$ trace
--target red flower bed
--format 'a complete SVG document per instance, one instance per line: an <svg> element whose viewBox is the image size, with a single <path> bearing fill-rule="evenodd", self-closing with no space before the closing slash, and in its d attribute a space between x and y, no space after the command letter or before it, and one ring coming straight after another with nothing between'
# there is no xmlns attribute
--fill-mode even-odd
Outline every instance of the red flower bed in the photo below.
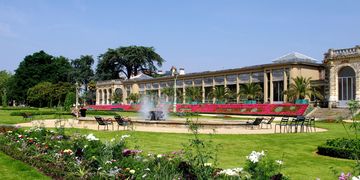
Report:
<svg viewBox="0 0 360 180"><path fill-rule="evenodd" d="M203 104L195 105L181 104L177 104L177 112L190 112L211 113L228 114L251 115L275 115L294 116L303 115L309 105L303 104ZM133 111L137 111L140 109L140 105L91 105L87 107L96 110L114 110ZM171 111L172 107L169 108Z"/></svg>
<svg viewBox="0 0 360 180"><path fill-rule="evenodd" d="M294 116L303 115L306 110L308 105L304 104L213 104L191 105L186 105L180 104L176 106L178 112L191 112L212 113L229 114L252 115L277 115Z"/></svg>

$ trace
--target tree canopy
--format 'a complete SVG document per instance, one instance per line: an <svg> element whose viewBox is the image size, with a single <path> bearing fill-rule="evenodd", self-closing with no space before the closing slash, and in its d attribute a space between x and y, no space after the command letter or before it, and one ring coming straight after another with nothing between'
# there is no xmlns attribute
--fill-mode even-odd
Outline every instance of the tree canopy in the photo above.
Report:
<svg viewBox="0 0 360 180"><path fill-rule="evenodd" d="M36 85L41 82L48 82L52 83L65 82L69 81L69 74L72 69L70 64L67 58L61 56L59 57L54 57L48 54L43 51L39 51L25 57L16 70L14 75L10 82L11 90L11 97L16 100L24 102L27 98L27 93L28 89Z"/></svg>
<svg viewBox="0 0 360 180"><path fill-rule="evenodd" d="M94 75L94 71L92 69L92 65L94 64L94 60L92 56L88 55L83 55L78 58L71 61L71 65L73 69L71 76L73 80L82 84L85 86L85 91L87 91L87 86L91 79Z"/></svg>
<svg viewBox="0 0 360 180"><path fill-rule="evenodd" d="M108 51L103 54L99 55L99 61L97 66L96 73L97 77L101 80L118 79L120 74L124 74L128 80L132 75L136 76L140 72L148 75L152 75L156 72L157 68L162 66L164 59L160 55L156 53L154 47L134 46L129 46L127 47L121 47L114 49L108 49Z"/></svg>

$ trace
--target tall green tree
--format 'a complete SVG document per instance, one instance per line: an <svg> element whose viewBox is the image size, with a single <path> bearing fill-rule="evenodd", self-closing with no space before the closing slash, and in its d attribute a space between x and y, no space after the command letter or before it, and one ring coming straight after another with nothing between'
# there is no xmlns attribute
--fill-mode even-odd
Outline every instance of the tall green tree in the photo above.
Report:
<svg viewBox="0 0 360 180"><path fill-rule="evenodd" d="M3 106L7 106L8 102L7 95L9 90L8 85L9 87L9 82L12 75L11 74L11 73L4 70L3 70L1 71L0 72L0 98Z"/></svg>
<svg viewBox="0 0 360 180"><path fill-rule="evenodd" d="M323 99L323 95L318 91L314 88L312 88L310 83L311 79L311 77L307 78L301 76L297 76L299 77L292 78L293 82L290 85L288 90L283 92L288 96L288 97L290 101L293 101L297 99L305 99L306 97L310 98L312 95L318 98L319 99Z"/></svg>
<svg viewBox="0 0 360 180"><path fill-rule="evenodd" d="M54 89L54 85L52 83L48 82L41 82L33 87L29 88L27 94L27 100L28 100L30 105L40 107L48 106L48 107L52 106L53 94Z"/></svg>
<svg viewBox="0 0 360 180"><path fill-rule="evenodd" d="M84 55L79 58L71 61L71 65L73 68L71 75L74 81L77 82L81 83L85 88L85 92L87 92L88 88L88 84L93 77L94 76L94 72L92 69L92 65L94 64L94 60L92 56L88 55Z"/></svg>
<svg viewBox="0 0 360 180"><path fill-rule="evenodd" d="M260 85L256 83L246 83L248 84L243 84L240 86L240 90L238 96L240 96L240 98L250 100L255 100L259 98L261 98L262 94L262 89Z"/></svg>
<svg viewBox="0 0 360 180"><path fill-rule="evenodd" d="M156 53L154 47L134 46L129 46L127 47L120 47L116 49L108 49L108 51L103 54L99 55L99 62L97 66L96 72L97 78L103 80L114 79L118 79L120 73L124 75L129 79L133 75L137 76L140 71L145 74L152 75L156 72L157 68L162 66L164 59L160 55Z"/></svg>
<svg viewBox="0 0 360 180"><path fill-rule="evenodd" d="M41 82L48 82L52 83L65 82L69 82L69 74L71 70L71 66L68 60L64 57L54 57L48 54L43 51L39 51L25 57L16 70L14 75L11 79L10 86L10 96L14 99L18 101L24 102L27 98L27 93L29 88L33 87Z"/></svg>

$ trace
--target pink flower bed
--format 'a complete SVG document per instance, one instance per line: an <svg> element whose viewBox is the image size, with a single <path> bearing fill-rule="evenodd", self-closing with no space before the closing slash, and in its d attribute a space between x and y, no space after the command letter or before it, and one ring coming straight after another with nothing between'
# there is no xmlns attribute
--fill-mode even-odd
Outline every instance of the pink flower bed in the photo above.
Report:
<svg viewBox="0 0 360 180"><path fill-rule="evenodd" d="M192 112L209 113L228 114L251 115L275 115L294 116L303 115L307 109L308 105L304 104L292 104L287 104L203 104L195 105L181 104L177 104L177 112ZM137 111L140 109L140 105L90 105L85 108L90 108L96 110L108 110L121 109L125 111ZM168 108L171 112L172 107Z"/></svg>

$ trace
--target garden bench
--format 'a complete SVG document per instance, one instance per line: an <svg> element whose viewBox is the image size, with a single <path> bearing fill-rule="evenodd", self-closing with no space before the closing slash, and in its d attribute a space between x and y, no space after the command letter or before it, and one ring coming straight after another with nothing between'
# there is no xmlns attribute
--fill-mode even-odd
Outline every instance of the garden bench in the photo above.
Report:
<svg viewBox="0 0 360 180"><path fill-rule="evenodd" d="M108 130L108 126L111 125L112 125L112 130L114 130L114 127L112 122L111 119L106 120L103 118L99 116L95 116L95 120L97 121L98 125L98 131L100 126L104 126L104 131L106 127L107 131Z"/></svg>
<svg viewBox="0 0 360 180"><path fill-rule="evenodd" d="M31 113L23 113L22 116L24 120L33 120L33 117Z"/></svg>

